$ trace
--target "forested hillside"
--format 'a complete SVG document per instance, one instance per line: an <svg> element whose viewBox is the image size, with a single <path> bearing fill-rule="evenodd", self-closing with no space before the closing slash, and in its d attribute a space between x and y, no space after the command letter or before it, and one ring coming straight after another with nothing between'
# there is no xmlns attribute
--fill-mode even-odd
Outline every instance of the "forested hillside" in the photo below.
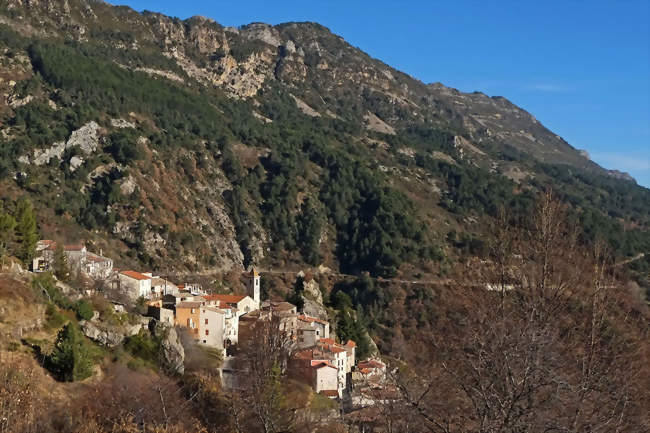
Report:
<svg viewBox="0 0 650 433"><path fill-rule="evenodd" d="M218 289L239 287L241 271L253 265L267 271L262 282L263 295L304 304L304 278L314 282L338 338L356 340L361 359L377 344L391 370L396 397L377 396L380 421L397 431L463 432L468 431L639 431L648 425L648 298L650 294L650 191L622 174L605 170L504 97L460 92L438 83L427 85L371 57L317 23L253 24L231 29L205 17L179 19L90 0L0 0L0 259L12 256L28 266L37 238L83 244L114 259L116 268L148 269L159 275L206 277ZM51 385L66 374L40 353L43 341L21 341L53 375L41 377L31 353L0 345L0 353L18 351L10 365L30 365L18 379L9 367L0 370L0 399L22 388L33 389L24 431L72 431L87 423L87 431L316 431L320 421L297 419L296 411L331 412L328 400L307 400L305 390L280 381L271 367L263 373L273 379L263 394L227 399L210 368L196 367L197 375L169 376L157 365L158 336L131 336L121 352L106 352L83 344L72 328L55 335L54 329L100 310L117 327L134 317L111 314L104 300L80 306L57 293L51 280L1 274L0 295L12 300L12 288L21 288L16 311L30 303L38 306L37 331L60 346L74 346L93 362L80 365L79 378L101 367L107 374L76 388ZM273 406L266 415L280 423L271 430L257 426L250 401ZM178 410L165 415L152 401L166 391ZM83 391L84 405L71 408L76 391Z"/></svg>
<svg viewBox="0 0 650 433"><path fill-rule="evenodd" d="M388 276L413 270L442 275L457 258L482 254L485 223L503 205L514 222L528 213L535 193L552 187L571 205L576 218L581 219L586 242L605 236L622 259L648 250L649 191L630 182L613 177L540 125L533 117L501 98L461 93L440 85L426 86L363 54L317 24L251 25L240 29L224 28L207 19L195 18L183 22L152 13L141 14L99 3L49 2L50 13L44 13L46 4L6 2L2 35L4 96L1 175L7 200L27 193L43 207L39 222L51 232L90 240L116 253L136 250L139 254L122 260L187 270L224 270L253 263L278 267L321 264L347 272ZM642 283L649 267L647 259L632 264L637 279Z"/></svg>

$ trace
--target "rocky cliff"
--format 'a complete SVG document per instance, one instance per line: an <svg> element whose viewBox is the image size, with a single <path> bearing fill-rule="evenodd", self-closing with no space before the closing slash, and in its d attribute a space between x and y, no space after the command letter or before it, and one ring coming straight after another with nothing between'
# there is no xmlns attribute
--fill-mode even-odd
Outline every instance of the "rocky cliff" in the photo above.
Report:
<svg viewBox="0 0 650 433"><path fill-rule="evenodd" d="M253 264L308 264L394 273L403 262L426 256L418 268L456 254L462 243L481 232L480 216L493 215L499 204L523 209L528 196L549 186L561 190L578 212L592 207L603 219L614 218L647 233L648 217L642 204L649 190L633 185L626 176L605 170L537 121L534 116L502 97L463 93L439 83L425 84L369 56L319 24L306 22L273 26L259 22L231 29L203 16L184 20L88 0L7 0L0 6L0 58L0 102L2 154L7 161L0 169L7 198L26 192L44 204L40 223L50 236L75 234L120 257L119 262L197 272L224 271ZM402 224L400 212L393 191L413 206L414 222ZM392 223L405 241L389 241L388 230ZM450 232L466 233L464 240L450 241ZM388 220L379 221L383 207L390 208ZM336 189L358 181L349 193ZM369 263L369 255L382 256L379 264ZM379 201L360 202L379 193ZM421 233L409 232L412 226L424 227ZM372 239L373 246L364 246L362 238ZM622 204L617 202L622 194L630 197ZM427 254L414 246L427 244ZM630 255L638 245L620 253Z"/></svg>

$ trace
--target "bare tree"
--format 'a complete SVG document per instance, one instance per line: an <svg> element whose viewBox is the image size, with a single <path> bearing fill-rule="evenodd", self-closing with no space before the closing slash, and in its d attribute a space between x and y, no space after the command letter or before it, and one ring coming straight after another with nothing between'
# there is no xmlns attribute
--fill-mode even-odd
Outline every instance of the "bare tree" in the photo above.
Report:
<svg viewBox="0 0 650 433"><path fill-rule="evenodd" d="M639 359L635 350L648 349L642 338L624 318L626 312L615 302L618 291L611 265L612 261L600 242L592 251L579 245L576 227L568 223L565 207L549 192L539 198L535 213L528 227L515 231L506 230L503 216L490 247L490 256L478 274L482 281L474 282L471 290L467 281L457 287L458 296L465 296L469 313L456 341L449 335L434 336L430 342L431 362L420 366L397 369L394 376L403 400L421 423L411 431L459 432L464 431L488 432L553 431L569 432L590 431L630 431L639 426L642 407L632 399L634 384L639 378ZM500 290L485 291L486 283Z"/></svg>
<svg viewBox="0 0 650 433"><path fill-rule="evenodd" d="M269 433L287 431L293 422L293 414L287 407L283 392L283 377L293 345L289 333L283 329L281 317L276 316L271 312L268 318L262 318L255 323L249 337L241 343L242 347L239 354L238 395L231 400L231 412L237 431L258 431Z"/></svg>

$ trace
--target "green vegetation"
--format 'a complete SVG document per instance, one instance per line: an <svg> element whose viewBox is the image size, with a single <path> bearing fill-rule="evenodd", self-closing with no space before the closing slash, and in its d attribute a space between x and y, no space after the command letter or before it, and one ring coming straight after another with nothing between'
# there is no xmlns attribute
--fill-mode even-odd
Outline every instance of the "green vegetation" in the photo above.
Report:
<svg viewBox="0 0 650 433"><path fill-rule="evenodd" d="M70 382L82 380L92 375L92 357L91 352L85 339L81 333L73 323L67 323L59 332L54 349L47 359L48 366L57 379L63 381Z"/></svg>
<svg viewBox="0 0 650 433"><path fill-rule="evenodd" d="M333 305L338 311L338 318L336 326L337 337L344 343L352 339L356 344L356 353L357 359L366 359L370 354L370 341L367 334L367 329L362 312L363 308L361 304L357 304L357 308L355 312L354 301L340 286L332 298ZM360 281L362 285L372 284L372 280L362 277Z"/></svg>
<svg viewBox="0 0 650 433"><path fill-rule="evenodd" d="M469 137L460 120L430 113L414 121L409 110L380 91L364 88L360 95L346 94L350 89L344 85L340 93L324 94L321 88L291 90L314 107L335 109L338 118L304 116L283 84L274 81L261 89L256 104L226 98L217 90L204 88L190 79L174 61L165 57L153 46L145 44L138 50L118 50L103 41L118 41L128 46L138 40L136 30L101 25L92 29L90 42L27 40L0 26L0 42L28 52L35 74L15 86L18 94L45 94L58 106L55 111L42 97L14 110L13 115L2 119L16 132L10 141L0 137L0 178L17 169L17 156L66 138L77 128L92 119L107 127L109 119L136 113L138 128L111 129L100 152L84 158L84 165L72 173L65 164L79 150L67 149L61 165L62 177L57 177L51 169L59 168L55 159L44 168L24 167L26 175L17 175L17 184L61 216L69 216L88 230L110 230L119 220L135 218L144 207L155 215L163 198L137 193L124 196L118 182L131 172L151 169L150 155L184 175L189 186L213 164L222 168L233 188L222 192L247 266L252 263L259 245L259 227L271 237L269 245L273 258L317 265L331 258L344 273L395 276L405 262L417 266L446 259L441 246L447 233L433 227L440 207L459 222L468 217L495 216L500 206L508 209L511 222L521 221L530 212L535 191L549 185L542 178L529 181L533 188L525 188L481 163L468 162L455 146L455 136ZM536 163L534 159L507 144L486 142L482 148L492 156L523 164L534 172L543 171L575 206L585 228L583 241L590 242L598 235L607 238L619 255L629 256L648 249L648 197L632 184L577 170ZM143 248L146 231L158 231L168 243L170 254L194 253L207 229L200 226L181 233L172 225L187 223L186 209L178 209L158 226L142 221L132 227L133 240L127 241L135 259L154 267L157 259ZM394 177L376 169L388 157L388 166L395 161L436 181L443 191L431 208L414 204ZM468 235L462 227L445 239L459 256L484 254L479 229ZM368 110L394 124L398 133L394 136L363 130L362 117ZM184 84L121 67L117 64L150 67L172 71L187 80ZM230 47L235 58L244 59L260 48L259 41L246 41L237 39ZM386 151L370 157L362 136L387 142ZM322 38L323 47L343 53L344 59L353 58L343 42ZM22 219L12 212L17 222L16 234L35 228L27 215ZM256 160L248 160L236 152L242 144L262 155ZM650 258L631 264L638 276L650 267ZM108 173L88 182L90 173L101 165L111 167ZM628 218L641 230L624 230L616 218ZM213 254L196 254L207 265L215 264ZM251 114L254 109L274 122L262 123ZM456 162L436 159L432 152L444 152ZM397 152L404 147L416 151L413 159ZM20 256L29 260L30 235ZM200 201L191 196L186 206L199 208ZM189 49L188 54L197 61L205 57ZM0 251L13 243L0 240ZM318 64L320 58L309 58L308 63ZM213 60L227 53L214 52ZM0 216L0 225L11 224ZM325 32L316 25L312 31Z"/></svg>
<svg viewBox="0 0 650 433"><path fill-rule="evenodd" d="M39 237L37 229L36 220L31 202L25 198L21 198L16 205L16 219L17 223L15 227L17 244L16 251L16 256L23 261L23 263L29 266L35 254L35 250Z"/></svg>
<svg viewBox="0 0 650 433"><path fill-rule="evenodd" d="M154 368L158 365L159 357L160 343L159 339L152 337L148 331L143 329L137 334L127 338L124 343L124 349L132 355L140 360L131 364L131 368L139 368L143 366L147 366L150 368Z"/></svg>
<svg viewBox="0 0 650 433"><path fill-rule="evenodd" d="M10 252L13 245L15 234L14 230L17 224L15 218L11 215L7 213L3 213L1 208L0 211L0 263L4 264L4 260L6 255Z"/></svg>
<svg viewBox="0 0 650 433"><path fill-rule="evenodd" d="M63 244L60 241L56 246L53 256L53 267L54 275L60 280L64 282L69 280L70 276L70 271L67 260L67 257L65 253Z"/></svg>
<svg viewBox="0 0 650 433"><path fill-rule="evenodd" d="M55 281L51 273L47 272L41 273L34 276L32 280L32 286L35 291L43 296L53 304L63 309L72 309L72 303L68 297L64 295L56 285Z"/></svg>
<svg viewBox="0 0 650 433"><path fill-rule="evenodd" d="M74 312L75 310L76 315L79 320L88 320L92 319L93 315L93 308L91 303L86 300L78 300L73 306Z"/></svg>

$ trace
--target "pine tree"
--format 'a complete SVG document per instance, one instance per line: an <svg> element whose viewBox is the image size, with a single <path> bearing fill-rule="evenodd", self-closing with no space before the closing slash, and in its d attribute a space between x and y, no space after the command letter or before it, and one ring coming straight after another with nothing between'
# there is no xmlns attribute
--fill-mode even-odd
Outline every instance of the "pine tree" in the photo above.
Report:
<svg viewBox="0 0 650 433"><path fill-rule="evenodd" d="M72 323L68 323L59 331L54 349L49 358L49 362L52 370L59 380L70 382L84 379L88 377L92 374L92 364L89 352L83 337L77 328Z"/></svg>
<svg viewBox="0 0 650 433"><path fill-rule="evenodd" d="M70 271L64 249L62 243L57 243L54 253L53 260L53 267L54 273L59 280L63 281L67 281L70 277Z"/></svg>
<svg viewBox="0 0 650 433"><path fill-rule="evenodd" d="M37 230L36 221L31 202L26 199L21 199L17 204L16 214L17 218L17 224L15 229L16 235L17 247L15 253L18 258L22 260L24 264L29 264L34 257L39 236Z"/></svg>
<svg viewBox="0 0 650 433"><path fill-rule="evenodd" d="M12 216L7 213L0 212L0 262L3 267L5 255L9 254L10 247L13 243L14 239L14 232L16 225L16 221Z"/></svg>

